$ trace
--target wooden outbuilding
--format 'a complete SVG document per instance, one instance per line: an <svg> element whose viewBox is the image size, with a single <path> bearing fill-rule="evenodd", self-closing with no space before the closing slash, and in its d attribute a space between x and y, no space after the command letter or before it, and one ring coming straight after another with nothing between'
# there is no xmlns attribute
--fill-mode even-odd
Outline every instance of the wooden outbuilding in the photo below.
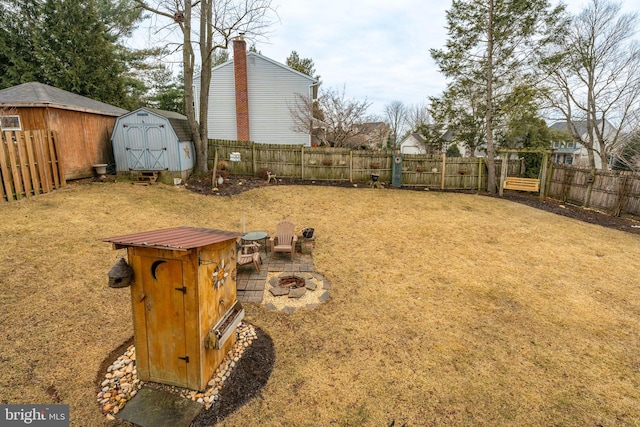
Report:
<svg viewBox="0 0 640 427"><path fill-rule="evenodd" d="M134 271L131 288L137 371L140 380L163 383L198 390L206 388L207 383L236 340L235 330L245 314L236 297L236 245L241 233L190 227L177 227L108 238L103 241L113 243L115 249L127 248L128 263Z"/></svg>
<svg viewBox="0 0 640 427"><path fill-rule="evenodd" d="M173 112L144 107L123 115L116 120L112 136L112 141L117 173L124 173L140 171L166 171L170 176L186 179L194 167L195 153L191 135L186 116Z"/></svg>
<svg viewBox="0 0 640 427"><path fill-rule="evenodd" d="M90 177L95 174L93 165L114 163L110 137L116 118L128 111L126 110L76 94L37 82L31 82L0 90L0 113L3 129L8 125L14 130L21 131L44 130L54 130L57 134L61 161L63 161L66 179L74 179Z"/></svg>

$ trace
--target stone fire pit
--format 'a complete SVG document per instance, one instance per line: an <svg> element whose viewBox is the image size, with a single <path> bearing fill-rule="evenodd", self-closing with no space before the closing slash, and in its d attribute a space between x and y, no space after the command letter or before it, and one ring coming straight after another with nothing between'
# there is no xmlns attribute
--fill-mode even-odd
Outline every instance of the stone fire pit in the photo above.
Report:
<svg viewBox="0 0 640 427"><path fill-rule="evenodd" d="M316 273L298 272L280 272L278 273L270 273L267 278L267 283L263 298L263 303L268 309L292 312L297 308L302 308L311 309L316 308L319 304L328 300L330 285L328 281L321 275Z"/></svg>

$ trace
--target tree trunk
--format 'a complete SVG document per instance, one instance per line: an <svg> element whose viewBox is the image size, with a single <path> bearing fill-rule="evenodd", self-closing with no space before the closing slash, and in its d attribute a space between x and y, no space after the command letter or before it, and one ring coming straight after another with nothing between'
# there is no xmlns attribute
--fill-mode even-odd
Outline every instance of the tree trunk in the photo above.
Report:
<svg viewBox="0 0 640 427"><path fill-rule="evenodd" d="M200 56L202 63L200 78L199 111L199 133L200 145L197 149L196 168L196 173L203 174L208 174L208 121L209 99L211 77L213 45L212 10L212 5L211 0L201 0L200 34L199 38Z"/></svg>
<svg viewBox="0 0 640 427"><path fill-rule="evenodd" d="M495 151L493 137L493 108L492 104L493 62L493 50L494 0L490 0L488 5L489 9L487 28L487 44L486 77L487 81L486 90L486 113L485 117L486 123L487 161L488 168L487 183L487 189L490 193L495 194L496 190Z"/></svg>
<svg viewBox="0 0 640 427"><path fill-rule="evenodd" d="M185 2L183 33L183 46L184 84L185 111L195 148L195 155L196 159L195 170L196 173L206 173L206 157L204 163L205 168L203 170L200 164L203 157L202 149L204 144L203 144L198 123L195 118L193 82L194 72L194 54L191 41L191 2Z"/></svg>

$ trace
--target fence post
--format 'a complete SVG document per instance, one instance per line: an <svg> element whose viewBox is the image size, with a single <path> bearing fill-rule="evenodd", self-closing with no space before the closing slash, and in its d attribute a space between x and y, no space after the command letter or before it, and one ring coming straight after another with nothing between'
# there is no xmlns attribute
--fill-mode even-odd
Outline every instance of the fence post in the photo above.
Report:
<svg viewBox="0 0 640 427"><path fill-rule="evenodd" d="M256 150L255 146L255 142L251 142L252 158L252 175L256 177L257 171Z"/></svg>
<svg viewBox="0 0 640 427"><path fill-rule="evenodd" d="M351 149L349 152L349 178L350 182L353 182L353 152Z"/></svg>
<svg viewBox="0 0 640 427"><path fill-rule="evenodd" d="M549 197L550 193L551 181L552 183L553 175L554 164L555 163L551 162L549 164L549 168L547 176L547 184L545 194L545 198Z"/></svg>
<svg viewBox="0 0 640 427"><path fill-rule="evenodd" d="M500 184L499 185L499 196L502 197L504 193L504 183L507 175L508 159L508 153L503 153L502 156Z"/></svg>
<svg viewBox="0 0 640 427"><path fill-rule="evenodd" d="M478 176L477 185L478 191L482 191L482 177L483 165L482 158L478 158Z"/></svg>
<svg viewBox="0 0 640 427"><path fill-rule="evenodd" d="M441 181L441 190L444 190L445 188L445 178L446 158L446 153L443 153L442 156L442 162Z"/></svg>
<svg viewBox="0 0 640 427"><path fill-rule="evenodd" d="M304 145L301 145L301 157L300 155L301 161L301 179L304 180L305 173L305 169L304 167L305 163L304 158Z"/></svg>
<svg viewBox="0 0 640 427"><path fill-rule="evenodd" d="M547 172L549 155L545 152L543 155L542 163L541 180L540 186L539 199L539 200L544 202L547 183Z"/></svg>

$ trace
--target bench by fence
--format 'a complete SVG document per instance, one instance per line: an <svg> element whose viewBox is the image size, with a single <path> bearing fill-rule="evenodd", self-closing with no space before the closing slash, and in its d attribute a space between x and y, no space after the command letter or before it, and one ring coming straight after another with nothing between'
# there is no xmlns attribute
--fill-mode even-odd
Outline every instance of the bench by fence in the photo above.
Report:
<svg viewBox="0 0 640 427"><path fill-rule="evenodd" d="M531 178L510 177L506 177L504 183L503 187L504 189L524 191L538 192L540 187L540 180Z"/></svg>

